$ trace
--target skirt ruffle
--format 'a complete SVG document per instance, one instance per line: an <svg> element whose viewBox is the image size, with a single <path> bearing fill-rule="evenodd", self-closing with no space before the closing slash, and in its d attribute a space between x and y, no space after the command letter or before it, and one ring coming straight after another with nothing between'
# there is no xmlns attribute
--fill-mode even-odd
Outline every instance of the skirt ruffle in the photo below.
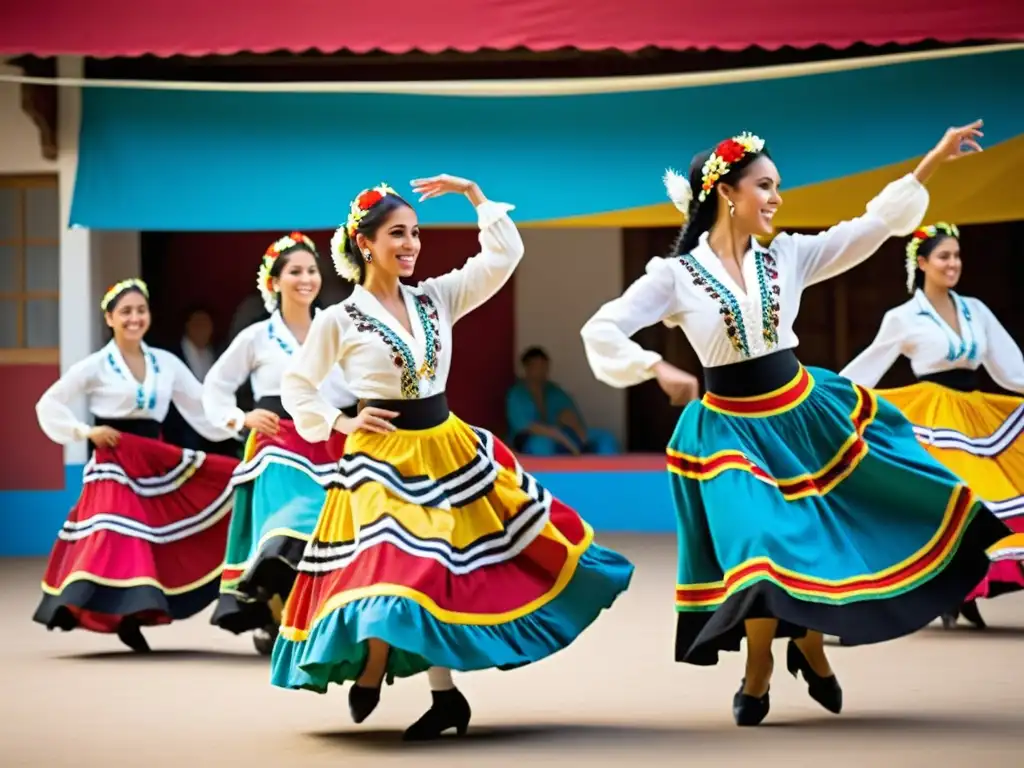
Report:
<svg viewBox="0 0 1024 768"><path fill-rule="evenodd" d="M276 596L284 600L290 593L305 546L313 532L326 497L326 487L337 478L338 457L342 450L344 436L339 434L329 442L311 444L299 436L291 420L281 419L278 435L271 437L252 432L247 440L242 462L235 470L232 480L235 494L219 596L211 623L237 634L276 623L268 601Z"/></svg>
<svg viewBox="0 0 1024 768"><path fill-rule="evenodd" d="M780 390L761 397L732 400L710 397L686 407L667 451L671 486L678 517L679 553L676 659L698 665L715 665L720 651L738 650L747 618L778 618L780 636L800 636L808 629L835 636L846 646L882 642L914 632L963 600L988 571L986 550L1010 532L954 475L919 446L911 427L894 406L827 370L802 368L794 380Z"/></svg>
<svg viewBox="0 0 1024 768"><path fill-rule="evenodd" d="M907 387L877 391L878 395L897 407L913 426L918 440L932 456L962 480L1014 532L1011 536L996 543L988 550L992 563L986 576L968 596L968 600L987 598L1024 589L1024 568L1020 562L1024 557L1024 398L978 392L962 392L930 382L922 382Z"/></svg>
<svg viewBox="0 0 1024 768"><path fill-rule="evenodd" d="M329 684L358 678L365 658L367 639L379 638L391 645L386 678L405 677L437 665L463 671L493 668L512 668L538 661L570 645L628 586L634 567L625 558L594 543L591 527L524 472L509 449L490 434L451 417L437 428L377 435L360 433L351 436L339 468L339 484L331 488L314 535L305 551L296 583L287 602L272 659L272 681L275 686L324 692Z"/></svg>
<svg viewBox="0 0 1024 768"><path fill-rule="evenodd" d="M133 616L143 625L165 624L197 614L216 598L231 508L231 474L238 462L231 458L182 449L158 441L123 433L117 448L98 448L84 469L82 493L61 530L52 551L42 583L44 596L33 618L49 628L71 629L78 627L98 632L115 632L124 616Z"/></svg>

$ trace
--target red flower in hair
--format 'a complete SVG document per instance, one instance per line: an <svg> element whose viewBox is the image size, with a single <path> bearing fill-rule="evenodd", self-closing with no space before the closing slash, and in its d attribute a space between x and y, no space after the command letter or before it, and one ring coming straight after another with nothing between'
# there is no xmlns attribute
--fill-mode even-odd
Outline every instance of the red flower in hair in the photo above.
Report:
<svg viewBox="0 0 1024 768"><path fill-rule="evenodd" d="M928 239L929 235L924 229L918 229L913 233L912 237L915 239Z"/></svg>
<svg viewBox="0 0 1024 768"><path fill-rule="evenodd" d="M740 144L731 138L723 141L716 148L715 153L725 162L731 164L742 158L746 152L745 148Z"/></svg>
<svg viewBox="0 0 1024 768"><path fill-rule="evenodd" d="M292 239L298 243L302 243L304 240L304 235L297 231L295 231L290 234L291 239Z"/></svg>
<svg viewBox="0 0 1024 768"><path fill-rule="evenodd" d="M357 202L358 207L362 210L368 210L382 199L383 195L378 190L370 190L363 193L358 197Z"/></svg>

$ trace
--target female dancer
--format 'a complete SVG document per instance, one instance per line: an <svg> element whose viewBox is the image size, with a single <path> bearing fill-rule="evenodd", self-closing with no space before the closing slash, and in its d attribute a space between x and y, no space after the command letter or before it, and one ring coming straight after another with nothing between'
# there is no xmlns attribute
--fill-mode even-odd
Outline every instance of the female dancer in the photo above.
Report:
<svg viewBox="0 0 1024 768"><path fill-rule="evenodd" d="M243 460L234 473L235 497L219 600L211 623L236 634L253 629L257 651L269 655L276 637L279 614L271 609L289 594L305 543L310 537L326 495L325 488L341 455L342 435L328 443L310 443L299 436L280 400L281 380L294 351L303 344L312 321L312 304L318 295L322 282L313 241L296 231L269 245L260 262L257 284L270 318L243 329L213 366L203 383L203 403L207 416L215 425L236 430L246 427L250 430ZM339 369L335 368L324 385L324 396L333 406L354 406L356 400L344 389ZM237 407L236 392L249 379L257 404L246 414Z"/></svg>
<svg viewBox="0 0 1024 768"><path fill-rule="evenodd" d="M599 380L623 388L654 377L676 403L697 395L698 381L630 340L635 331L659 321L682 328L702 363L707 394L684 409L668 449L671 488L678 516L677 660L698 665L715 665L721 650L738 650L744 634L747 640L746 674L732 705L737 725L758 725L768 713L773 637L790 637L786 663L792 674L802 673L812 697L833 713L841 711L841 689L825 655L822 632L851 645L885 641L917 630L970 591L987 569L986 547L1006 535L1006 527L918 445L908 424L895 408L830 371L802 368L793 351L798 342L793 329L802 290L864 261L891 235L914 230L927 206L928 195L922 184L942 162L976 149L980 123L949 131L911 174L890 184L867 207L867 214L813 236L779 234L766 250L752 238L772 232L772 218L781 203L778 172L760 138L745 132L694 158L689 182L670 171L665 178L672 200L690 215L670 258L651 260L646 273L619 298L603 306L582 330L588 359Z"/></svg>
<svg viewBox="0 0 1024 768"><path fill-rule="evenodd" d="M569 645L628 585L634 567L624 558L593 543L593 529L522 470L511 451L487 431L467 425L448 411L444 389L451 365L452 325L495 294L507 282L523 255L523 244L504 204L488 201L474 182L444 175L412 182L422 201L447 193L463 193L477 209L481 252L459 269L408 288L399 278L412 276L420 250L419 227L414 209L386 184L361 192L352 203L347 223L337 232L331 248L339 273L357 284L349 299L318 314L282 385L282 398L300 433L309 440L325 440L335 429L348 435L337 481L331 489L285 608L272 662L273 685L324 692L330 682L354 681L348 697L353 720L361 723L377 706L383 681L427 671L434 704L404 735L409 740L433 739L451 727L463 734L470 720L470 706L453 684L449 669L513 668L537 661ZM348 418L326 402L316 388L339 362L347 384L360 399L360 414Z"/></svg>
<svg viewBox="0 0 1024 768"><path fill-rule="evenodd" d="M913 424L915 433L928 452L965 482L1015 533L988 551L993 562L986 576L958 611L979 628L986 627L975 600L1024 589L1024 569L1019 561L1024 554L1024 439L1024 398L982 393L978 390L977 371L982 364L1002 388L1024 393L1024 355L987 306L976 298L961 296L953 290L959 281L962 267L957 226L942 222L915 230L906 250L907 287L913 298L886 313L875 340L839 374L865 387L873 388L901 354L908 357L919 383L901 388L877 391ZM958 619L956 608L942 615L944 627L953 628Z"/></svg>
<svg viewBox="0 0 1024 768"><path fill-rule="evenodd" d="M123 643L139 653L150 649L139 627L168 623L195 615L216 598L231 505L230 480L236 459L179 448L160 442L161 425L172 403L195 430L212 441L233 438L235 433L214 427L205 418L201 403L201 386L182 361L165 350L149 347L142 340L150 324L148 288L141 279L128 279L109 288L100 305L114 337L104 348L75 364L41 396L36 408L39 424L49 438L62 445L87 438L96 448L85 468L81 495L57 537L42 584L44 596L33 618L46 626L117 634ZM91 427L77 419L69 403L84 394L96 425Z"/></svg>

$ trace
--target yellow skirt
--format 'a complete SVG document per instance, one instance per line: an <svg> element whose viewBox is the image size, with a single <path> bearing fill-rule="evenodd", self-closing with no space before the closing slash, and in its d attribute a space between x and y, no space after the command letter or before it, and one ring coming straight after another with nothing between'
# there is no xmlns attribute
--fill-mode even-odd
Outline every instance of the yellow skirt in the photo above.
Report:
<svg viewBox="0 0 1024 768"><path fill-rule="evenodd" d="M274 686L324 691L328 684L356 679L365 659L367 638L380 638L390 645L388 678L409 676L434 665L460 670L518 667L538 661L568 646L627 588L634 567L626 558L595 543L592 527L521 468L513 453L489 432L467 425L452 414L440 426L378 434L358 432L348 437L343 457L285 607L272 661Z"/></svg>
<svg viewBox="0 0 1024 768"><path fill-rule="evenodd" d="M1024 398L978 392L962 392L931 382L921 382L902 388L878 390L878 394L897 407L912 424L917 438L931 455L953 472L1015 532L987 550L993 565L988 577L968 599L987 597L1024 588L1024 570L1019 563L1024 557Z"/></svg>

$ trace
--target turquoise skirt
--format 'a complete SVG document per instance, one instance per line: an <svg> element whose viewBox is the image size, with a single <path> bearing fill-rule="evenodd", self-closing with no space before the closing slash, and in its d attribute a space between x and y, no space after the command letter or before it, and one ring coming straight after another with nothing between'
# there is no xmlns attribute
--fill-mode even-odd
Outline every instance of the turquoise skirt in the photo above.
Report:
<svg viewBox="0 0 1024 768"><path fill-rule="evenodd" d="M220 596L210 623L237 634L277 623L269 602L276 596L283 602L290 593L305 546L314 529L326 497L326 486L335 477L341 445L336 442L311 444L299 437L291 420L281 419L278 434L272 438L253 432L247 440L242 462L234 471L235 498L220 585Z"/></svg>
<svg viewBox="0 0 1024 768"><path fill-rule="evenodd" d="M914 632L960 602L986 574L989 564L985 550L1009 531L959 480L920 446L909 423L896 409L870 392L825 369L800 367L788 384L761 396L728 398L709 394L685 408L667 450L670 485L677 514L678 544L676 660L697 665L715 665L721 650L738 650L747 618L778 618L780 636L800 637L809 629L838 637L845 646L882 642Z"/></svg>

